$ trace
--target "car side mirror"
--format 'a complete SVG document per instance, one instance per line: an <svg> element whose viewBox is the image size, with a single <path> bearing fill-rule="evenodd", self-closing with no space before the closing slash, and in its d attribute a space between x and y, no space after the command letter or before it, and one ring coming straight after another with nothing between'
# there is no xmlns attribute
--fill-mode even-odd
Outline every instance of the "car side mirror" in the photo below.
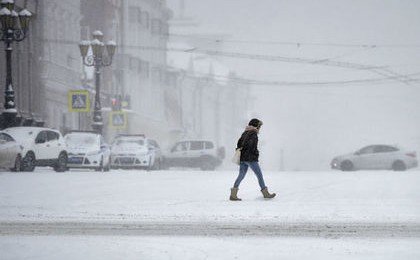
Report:
<svg viewBox="0 0 420 260"><path fill-rule="evenodd" d="M357 151L353 154L359 156L361 154L360 151Z"/></svg>
<svg viewBox="0 0 420 260"><path fill-rule="evenodd" d="M4 139L0 140L0 144L5 144L6 142L6 140L2 140Z"/></svg>

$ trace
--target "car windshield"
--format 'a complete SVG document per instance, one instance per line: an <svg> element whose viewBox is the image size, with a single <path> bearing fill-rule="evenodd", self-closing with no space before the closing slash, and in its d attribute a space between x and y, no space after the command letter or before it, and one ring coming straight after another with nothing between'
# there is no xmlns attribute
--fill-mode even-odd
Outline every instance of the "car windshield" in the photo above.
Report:
<svg viewBox="0 0 420 260"><path fill-rule="evenodd" d="M0 133L0 141L9 142L14 141L14 139L9 135L5 133Z"/></svg>
<svg viewBox="0 0 420 260"><path fill-rule="evenodd" d="M66 135L65 139L66 143L69 147L86 147L99 146L99 139L97 135L93 134L77 133L78 134L74 133L75 134L70 134Z"/></svg>
<svg viewBox="0 0 420 260"><path fill-rule="evenodd" d="M118 146L131 147L137 147L144 146L144 140L142 139L119 139L114 142L114 145Z"/></svg>

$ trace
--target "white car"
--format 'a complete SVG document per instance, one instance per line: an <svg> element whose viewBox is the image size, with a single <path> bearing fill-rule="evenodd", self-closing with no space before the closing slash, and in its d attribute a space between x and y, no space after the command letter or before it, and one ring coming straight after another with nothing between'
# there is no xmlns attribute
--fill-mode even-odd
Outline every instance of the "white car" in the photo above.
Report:
<svg viewBox="0 0 420 260"><path fill-rule="evenodd" d="M386 145L369 145L353 153L348 154L336 157L332 160L331 165L332 169L338 169L345 171L368 169L391 169L397 171L403 171L407 169L417 167L418 164L416 152L412 151L408 152L396 146Z"/></svg>
<svg viewBox="0 0 420 260"><path fill-rule="evenodd" d="M152 139L147 138L143 135L118 135L115 139L112 145L111 154L111 168L135 168L151 170L157 170L161 168L162 160L162 155L160 147L156 141Z"/></svg>
<svg viewBox="0 0 420 260"><path fill-rule="evenodd" d="M23 147L16 142L9 134L2 132L0 132L0 168L4 168L9 169L13 171L19 171L21 170L22 160L22 153Z"/></svg>
<svg viewBox="0 0 420 260"><path fill-rule="evenodd" d="M221 165L223 160L225 156L225 152L224 147L217 148L213 142L208 140L183 140L185 141L180 141L174 144L170 150L165 154L164 159L164 168L177 167L186 167L199 168L202 170L215 170L215 168Z"/></svg>
<svg viewBox="0 0 420 260"><path fill-rule="evenodd" d="M67 167L72 168L83 168L94 169L98 171L109 171L110 167L110 147L105 141L102 135L95 132L81 131L73 131L67 134L66 134L64 138L67 146L68 156Z"/></svg>
<svg viewBox="0 0 420 260"><path fill-rule="evenodd" d="M33 171L36 166L49 166L53 167L55 171L62 172L67 169L67 156L66 145L60 132L54 129L39 127L13 127L2 130L2 132L11 136L22 148L22 165L21 169L24 171Z"/></svg>

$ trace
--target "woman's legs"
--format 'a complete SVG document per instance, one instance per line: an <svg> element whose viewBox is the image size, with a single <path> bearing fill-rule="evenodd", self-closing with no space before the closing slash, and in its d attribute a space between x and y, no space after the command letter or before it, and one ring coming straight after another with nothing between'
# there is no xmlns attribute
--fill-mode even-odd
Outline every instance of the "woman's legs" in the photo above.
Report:
<svg viewBox="0 0 420 260"><path fill-rule="evenodd" d="M248 164L250 167L254 172L258 179L258 180L261 190L265 189L266 187L262 173L258 162L256 161L252 162L248 162Z"/></svg>
<svg viewBox="0 0 420 260"><path fill-rule="evenodd" d="M239 174L234 184L234 188L238 188L241 182L244 178L247 172L248 168L248 164L244 162L240 162Z"/></svg>

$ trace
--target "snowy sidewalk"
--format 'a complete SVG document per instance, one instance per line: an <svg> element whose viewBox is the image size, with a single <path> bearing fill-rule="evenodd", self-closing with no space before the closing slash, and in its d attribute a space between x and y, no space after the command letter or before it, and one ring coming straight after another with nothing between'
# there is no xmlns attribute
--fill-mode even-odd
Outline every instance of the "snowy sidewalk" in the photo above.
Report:
<svg viewBox="0 0 420 260"><path fill-rule="evenodd" d="M265 172L265 178L270 190L278 194L274 200L264 200L259 192L256 177L249 173L240 187L239 196L244 200L240 202L228 201L229 191L237 172L229 171L204 172L200 171L159 171L155 172L135 171L114 171L107 173L73 171L64 173L57 173L50 170L41 168L33 173L0 173L0 221L59 221L110 222L114 221L141 222L214 222L281 223L288 222L292 223L333 222L339 223L364 222L395 223L420 223L420 190L417 186L420 182L420 171L396 172L389 171L373 172L365 171L345 173L336 171L326 172Z"/></svg>

